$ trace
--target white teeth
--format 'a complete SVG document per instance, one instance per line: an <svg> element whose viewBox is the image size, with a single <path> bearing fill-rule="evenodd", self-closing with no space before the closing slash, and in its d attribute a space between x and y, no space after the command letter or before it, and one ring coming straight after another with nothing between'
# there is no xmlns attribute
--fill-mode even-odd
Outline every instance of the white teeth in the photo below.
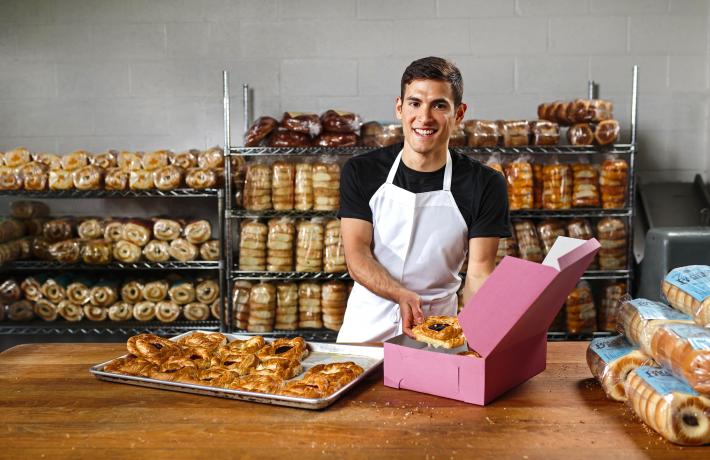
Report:
<svg viewBox="0 0 710 460"><path fill-rule="evenodd" d="M416 129L415 127L415 132L419 133L418 134L427 136L433 134L435 130L431 129Z"/></svg>

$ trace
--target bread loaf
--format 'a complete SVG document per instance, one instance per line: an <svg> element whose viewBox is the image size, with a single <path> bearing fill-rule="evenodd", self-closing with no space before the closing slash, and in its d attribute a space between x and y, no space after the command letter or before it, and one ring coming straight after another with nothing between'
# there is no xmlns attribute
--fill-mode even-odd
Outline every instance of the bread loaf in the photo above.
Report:
<svg viewBox="0 0 710 460"><path fill-rule="evenodd" d="M606 209L616 209L625 207L625 198L628 185L628 163L622 159L610 158L602 162L599 182L600 187L602 207Z"/></svg>
<svg viewBox="0 0 710 460"><path fill-rule="evenodd" d="M266 270L266 256L268 228L266 224L261 223L257 221L249 221L243 223L240 234L239 251L239 269L243 271L262 271Z"/></svg>
<svg viewBox="0 0 710 460"><path fill-rule="evenodd" d="M662 292L671 305L675 308L693 317L694 321L698 324L705 326L710 324L710 266L704 265L695 265L676 268L667 274L662 284Z"/></svg>
<svg viewBox="0 0 710 460"><path fill-rule="evenodd" d="M542 203L544 209L571 209L573 188L572 183L572 170L570 166L566 164L554 163L543 166L543 190Z"/></svg>
<svg viewBox="0 0 710 460"><path fill-rule="evenodd" d="M269 165L256 163L249 165L247 169L244 190L244 207L249 210L266 210L272 208L272 172Z"/></svg>
<svg viewBox="0 0 710 460"><path fill-rule="evenodd" d="M275 329L293 330L298 328L298 285L295 283L280 283L276 286L277 292L277 303L275 321Z"/></svg>
<svg viewBox="0 0 710 460"><path fill-rule="evenodd" d="M677 377L688 383L696 391L706 395L710 394L710 330L696 325L676 324L666 324L658 327L653 334L651 345L652 356L659 364L668 369Z"/></svg>
<svg viewBox="0 0 710 460"><path fill-rule="evenodd" d="M293 258L295 234L296 234L295 225L292 219L284 218L279 219L271 219L268 224L267 251L267 270L274 272L287 272L293 270Z"/></svg>
<svg viewBox="0 0 710 460"><path fill-rule="evenodd" d="M302 221L298 223L297 228L296 261L296 271L303 272L320 272L322 269L322 264L324 244L324 231L322 223L319 219L313 219L309 221Z"/></svg>
<svg viewBox="0 0 710 460"><path fill-rule="evenodd" d="M295 187L294 191L295 197L295 203L294 208L297 210L309 210L313 208L313 165L309 163L298 163L295 168Z"/></svg>
<svg viewBox="0 0 710 460"><path fill-rule="evenodd" d="M471 147L494 147L498 145L500 134L498 125L495 121L483 120L468 120L464 122L464 130L467 136L467 145Z"/></svg>
<svg viewBox="0 0 710 460"><path fill-rule="evenodd" d="M520 159L508 164L505 169L505 173L508 184L508 191L510 207L511 210L530 209L533 207L533 172L531 164L527 161L523 159Z"/></svg>
<svg viewBox="0 0 710 460"><path fill-rule="evenodd" d="M592 164L578 163L572 165L573 175L573 184L572 207L599 207L600 203L599 199L598 180L598 170Z"/></svg>
<svg viewBox="0 0 710 460"><path fill-rule="evenodd" d="M336 163L317 163L313 165L313 178L312 178L314 202L313 209L318 210L330 211L337 210L339 206L340 172L340 166Z"/></svg>
<svg viewBox="0 0 710 460"><path fill-rule="evenodd" d="M283 162L285 161L276 161L272 166L272 177L271 181L272 191L272 202L274 210L291 210L294 206L295 168L294 164Z"/></svg>
<svg viewBox="0 0 710 460"><path fill-rule="evenodd" d="M271 117L267 116L263 116L258 118L245 134L245 147L254 147L259 145L278 125L278 121Z"/></svg>
<svg viewBox="0 0 710 460"><path fill-rule="evenodd" d="M586 357L589 368L593 375L599 382L609 398L618 401L627 401L624 385L630 372L640 366L653 365L653 360L626 341L622 335L613 337L602 337L592 340L587 350Z"/></svg>

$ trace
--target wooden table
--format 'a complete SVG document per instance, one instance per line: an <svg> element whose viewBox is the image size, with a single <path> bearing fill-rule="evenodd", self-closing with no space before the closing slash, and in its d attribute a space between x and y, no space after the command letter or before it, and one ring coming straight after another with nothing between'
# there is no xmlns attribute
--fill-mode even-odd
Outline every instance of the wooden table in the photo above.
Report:
<svg viewBox="0 0 710 460"><path fill-rule="evenodd" d="M316 412L136 387L100 381L88 373L89 367L124 353L123 346L116 344L37 344L17 346L0 354L0 458L222 458L367 458L531 458L635 458L656 457L685 459L710 457L710 448L684 448L668 443L637 420L626 406L606 399L598 384L591 377L584 359L586 342L549 343L548 370L484 408L428 395L383 386L381 371L328 409Z"/></svg>

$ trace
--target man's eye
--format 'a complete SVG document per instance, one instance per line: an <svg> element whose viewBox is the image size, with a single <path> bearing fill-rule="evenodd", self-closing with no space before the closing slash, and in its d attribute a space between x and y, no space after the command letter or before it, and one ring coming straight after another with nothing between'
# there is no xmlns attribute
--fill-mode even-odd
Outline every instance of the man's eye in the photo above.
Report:
<svg viewBox="0 0 710 460"><path fill-rule="evenodd" d="M443 103L439 103L434 106L438 109L440 109L444 110L448 108L447 104Z"/></svg>

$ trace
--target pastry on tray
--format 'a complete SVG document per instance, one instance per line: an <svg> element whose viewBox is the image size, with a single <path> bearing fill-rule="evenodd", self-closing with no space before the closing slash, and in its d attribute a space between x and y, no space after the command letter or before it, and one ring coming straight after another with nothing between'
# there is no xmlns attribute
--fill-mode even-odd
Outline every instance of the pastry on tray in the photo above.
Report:
<svg viewBox="0 0 710 460"><path fill-rule="evenodd" d="M426 343L435 347L454 348L458 347L464 344L466 339L456 316L430 316L421 324L413 328L412 332L417 340Z"/></svg>

